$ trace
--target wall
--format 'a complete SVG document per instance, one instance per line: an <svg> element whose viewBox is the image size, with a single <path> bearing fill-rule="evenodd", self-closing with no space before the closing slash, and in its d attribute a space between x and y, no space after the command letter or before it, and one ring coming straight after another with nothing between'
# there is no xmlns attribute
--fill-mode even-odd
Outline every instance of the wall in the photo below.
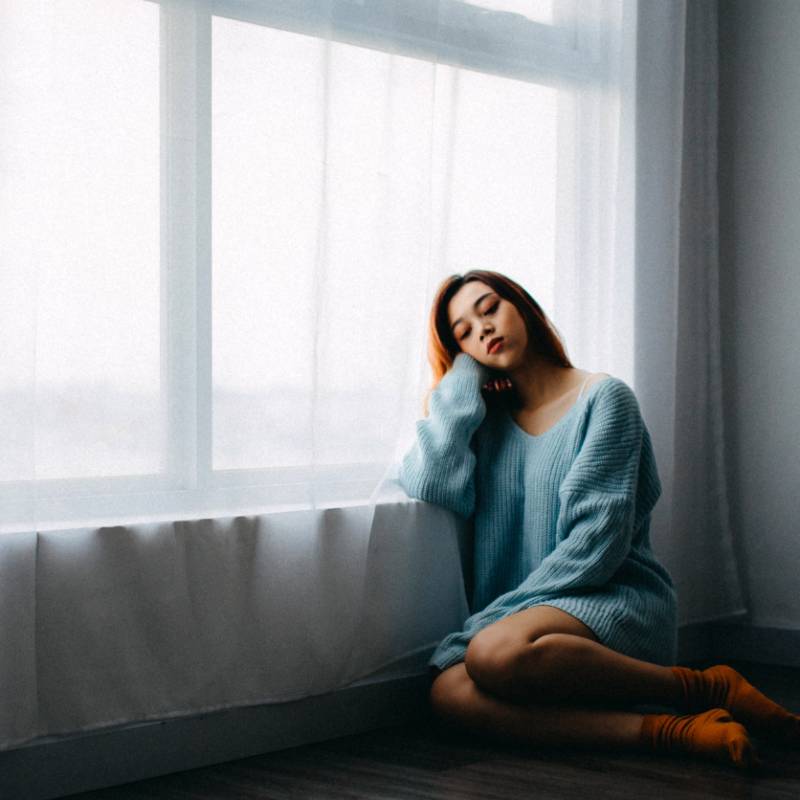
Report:
<svg viewBox="0 0 800 800"><path fill-rule="evenodd" d="M800 140L800 3L795 0L720 0L720 161L719 168L722 325L726 444L728 451L732 525L743 567L751 626L800 629L800 392Z"/></svg>

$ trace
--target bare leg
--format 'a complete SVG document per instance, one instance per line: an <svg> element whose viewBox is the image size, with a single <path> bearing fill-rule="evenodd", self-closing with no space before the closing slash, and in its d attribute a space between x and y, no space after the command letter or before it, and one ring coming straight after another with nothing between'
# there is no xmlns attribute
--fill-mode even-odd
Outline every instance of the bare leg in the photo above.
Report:
<svg viewBox="0 0 800 800"><path fill-rule="evenodd" d="M640 741L643 715L629 711L592 708L518 705L495 696L479 688L467 673L464 663L459 663L441 673L435 680L431 690L432 707L437 718L478 733L492 736L503 740L536 744L583 746L598 748L641 750L647 749Z"/></svg>
<svg viewBox="0 0 800 800"><path fill-rule="evenodd" d="M539 606L514 614L482 629L469 643L465 661L438 674L431 688L431 702L435 715L473 731L515 741L600 748L691 753L746 767L755 765L757 756L745 728L719 707L696 715L642 714L630 709L637 704L680 705L684 687L670 668L635 659L604 647L586 626L558 609Z"/></svg>
<svg viewBox="0 0 800 800"><path fill-rule="evenodd" d="M668 667L635 659L604 646L590 628L573 616L555 607L540 605L507 616L479 631L469 643L465 657L466 670L478 686L502 698L519 702L547 700L603 701L629 708L643 704L678 707L685 693L681 682Z"/></svg>
<svg viewBox="0 0 800 800"><path fill-rule="evenodd" d="M492 652L483 655L476 649L467 655L466 670L479 686L504 699L519 703L564 701L569 702L602 701L630 707L645 704L678 707L683 691L681 684L669 668L636 659L617 652L591 639L565 633L553 633L542 636L535 641L517 645L514 649L495 648Z"/></svg>
<svg viewBox="0 0 800 800"><path fill-rule="evenodd" d="M622 710L520 705L495 697L477 686L468 675L464 663L459 663L442 672L431 687L431 704L437 717L479 734L486 734L499 739L538 745L553 745L583 748L690 754L725 762L741 769L762 765L745 728L733 720L725 709L713 709L697 715L643 714Z"/></svg>

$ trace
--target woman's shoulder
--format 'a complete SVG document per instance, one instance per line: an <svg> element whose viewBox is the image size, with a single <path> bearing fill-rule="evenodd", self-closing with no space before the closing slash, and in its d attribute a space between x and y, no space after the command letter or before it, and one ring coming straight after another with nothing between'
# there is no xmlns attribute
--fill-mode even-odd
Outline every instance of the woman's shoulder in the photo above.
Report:
<svg viewBox="0 0 800 800"><path fill-rule="evenodd" d="M588 401L585 407L589 418L604 425L608 424L614 426L641 420L641 410L638 400L634 391L626 381L616 376L605 373L596 373L590 383L592 387L591 392L587 387Z"/></svg>
<svg viewBox="0 0 800 800"><path fill-rule="evenodd" d="M614 376L604 372L588 373L587 371L585 379L584 391L587 391L591 386L608 378L613 378Z"/></svg>
<svg viewBox="0 0 800 800"><path fill-rule="evenodd" d="M597 395L601 394L629 394L635 397L633 390L626 381L614 375L604 372L598 372L589 374L584 392L588 392L589 388L598 384L600 385L598 389L593 394Z"/></svg>

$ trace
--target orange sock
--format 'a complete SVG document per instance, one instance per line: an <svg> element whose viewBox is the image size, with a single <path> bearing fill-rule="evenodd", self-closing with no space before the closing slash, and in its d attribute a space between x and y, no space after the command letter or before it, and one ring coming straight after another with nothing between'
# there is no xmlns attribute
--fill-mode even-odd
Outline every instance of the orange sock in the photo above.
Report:
<svg viewBox="0 0 800 800"><path fill-rule="evenodd" d="M718 665L701 670L677 666L669 668L680 679L684 692L684 702L680 709L691 713L715 707L728 709L735 719L746 726L754 735L781 741L790 744L800 744L800 717L791 713L767 697L752 685L737 671L726 665Z"/></svg>
<svg viewBox="0 0 800 800"><path fill-rule="evenodd" d="M733 720L727 709L715 708L702 713L693 715L644 714L640 738L643 747L659 752L686 753L707 757L733 764L738 767L745 768L762 765L744 727Z"/></svg>

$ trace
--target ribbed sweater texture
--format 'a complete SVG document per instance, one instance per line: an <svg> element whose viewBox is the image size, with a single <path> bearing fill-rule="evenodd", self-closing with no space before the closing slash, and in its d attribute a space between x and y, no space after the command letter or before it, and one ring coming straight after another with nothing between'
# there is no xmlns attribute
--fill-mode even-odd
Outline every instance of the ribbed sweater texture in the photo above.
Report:
<svg viewBox="0 0 800 800"><path fill-rule="evenodd" d="M503 617L540 604L562 609L586 624L604 645L630 656L662 665L674 665L677 654L677 603L672 577L653 554L649 538L650 512L662 492L651 442L634 391L622 380L611 375L590 385L561 419L541 435L530 435L517 424L506 407L494 403L488 408L480 389L493 372L463 351L430 395L428 416L416 422L416 441L401 460L399 480L408 496L441 505L473 521L473 587L469 619L441 641L428 662L442 670L464 660L468 643L478 631Z"/></svg>

